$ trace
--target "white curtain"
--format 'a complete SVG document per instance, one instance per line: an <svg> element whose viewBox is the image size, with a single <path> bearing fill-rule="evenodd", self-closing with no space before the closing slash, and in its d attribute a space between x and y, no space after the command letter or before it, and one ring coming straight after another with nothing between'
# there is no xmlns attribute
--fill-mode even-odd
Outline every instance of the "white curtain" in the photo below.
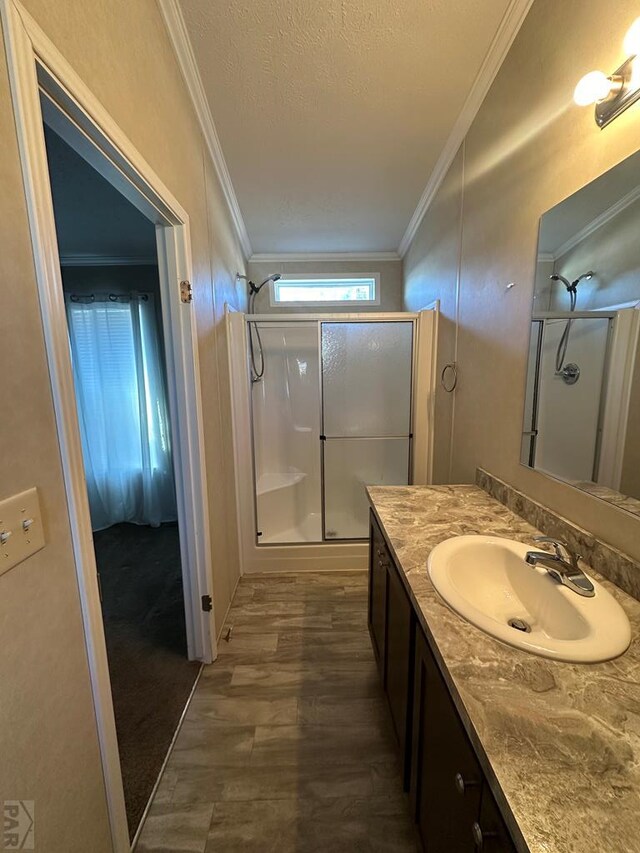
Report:
<svg viewBox="0 0 640 853"><path fill-rule="evenodd" d="M121 522L154 525L177 518L165 377L155 304L152 294L133 294L125 297L67 297L67 310L74 377L93 530L99 530Z"/></svg>

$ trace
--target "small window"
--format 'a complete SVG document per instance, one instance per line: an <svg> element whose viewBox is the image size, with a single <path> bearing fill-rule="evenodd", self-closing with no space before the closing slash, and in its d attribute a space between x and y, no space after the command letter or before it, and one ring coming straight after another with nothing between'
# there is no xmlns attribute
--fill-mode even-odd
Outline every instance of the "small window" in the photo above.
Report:
<svg viewBox="0 0 640 853"><path fill-rule="evenodd" d="M271 305L303 305L316 304L340 306L346 302L361 305L379 305L379 274L358 275L324 276L303 275L293 276L285 276L278 281L272 283L271 292Z"/></svg>

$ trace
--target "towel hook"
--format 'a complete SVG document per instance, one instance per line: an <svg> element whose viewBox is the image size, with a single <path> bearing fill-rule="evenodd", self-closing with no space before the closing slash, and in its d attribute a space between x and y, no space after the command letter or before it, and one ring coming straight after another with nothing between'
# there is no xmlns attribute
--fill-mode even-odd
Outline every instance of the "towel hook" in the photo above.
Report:
<svg viewBox="0 0 640 853"><path fill-rule="evenodd" d="M457 363L453 362L445 365L443 368L441 375L441 384L444 390L448 393L452 393L456 388L458 380L458 370ZM452 374L452 381L449 386L446 381L447 370L450 370Z"/></svg>

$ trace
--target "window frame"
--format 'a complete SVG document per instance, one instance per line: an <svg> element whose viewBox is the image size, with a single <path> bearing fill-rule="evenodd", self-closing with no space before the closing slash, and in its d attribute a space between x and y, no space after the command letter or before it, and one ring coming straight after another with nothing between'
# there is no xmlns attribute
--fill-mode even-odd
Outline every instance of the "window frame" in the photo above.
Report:
<svg viewBox="0 0 640 853"><path fill-rule="evenodd" d="M369 272L353 272L343 273L337 272L335 273L305 273L301 274L289 273L283 274L278 283L301 282L305 281L323 283L357 281L368 279L372 280L374 284L374 298L365 300L313 300L277 301L276 296L276 283L272 281L269 285L270 308L307 307L311 306L328 307L361 306L380 306L380 274Z"/></svg>

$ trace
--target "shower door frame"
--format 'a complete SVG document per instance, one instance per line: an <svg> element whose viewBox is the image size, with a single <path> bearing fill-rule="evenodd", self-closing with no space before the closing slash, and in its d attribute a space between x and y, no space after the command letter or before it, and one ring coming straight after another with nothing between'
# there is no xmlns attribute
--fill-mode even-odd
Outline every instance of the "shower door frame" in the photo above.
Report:
<svg viewBox="0 0 640 853"><path fill-rule="evenodd" d="M317 322L319 335L321 322L395 322L410 321L414 323L412 362L412 401L411 482L419 484L431 483L433 463L437 336L439 311L435 304L420 312L304 313L245 315L228 307L226 319L227 345L232 395L232 413L236 483L237 528L240 546L241 574L308 571L365 570L367 565L368 544L366 540L332 540L309 542L257 544L256 512L257 508L254 469L254 453L250 374L247 350L247 327L249 322L280 323Z"/></svg>

